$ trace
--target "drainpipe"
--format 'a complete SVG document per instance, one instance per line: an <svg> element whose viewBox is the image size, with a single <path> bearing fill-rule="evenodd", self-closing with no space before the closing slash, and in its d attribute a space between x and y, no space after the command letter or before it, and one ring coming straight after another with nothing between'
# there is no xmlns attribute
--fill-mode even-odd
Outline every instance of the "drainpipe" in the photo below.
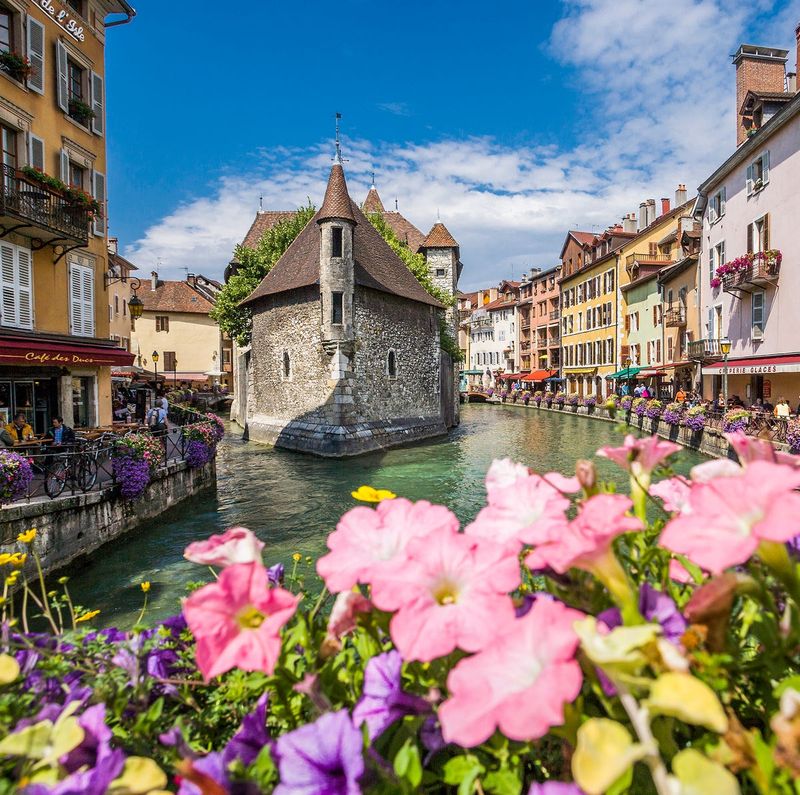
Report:
<svg viewBox="0 0 800 795"><path fill-rule="evenodd" d="M124 13L126 14L126 18L112 21L110 22L104 22L104 26L106 29L112 27L130 23L136 15L135 9L128 4L125 0L121 0L121 5L125 8Z"/></svg>

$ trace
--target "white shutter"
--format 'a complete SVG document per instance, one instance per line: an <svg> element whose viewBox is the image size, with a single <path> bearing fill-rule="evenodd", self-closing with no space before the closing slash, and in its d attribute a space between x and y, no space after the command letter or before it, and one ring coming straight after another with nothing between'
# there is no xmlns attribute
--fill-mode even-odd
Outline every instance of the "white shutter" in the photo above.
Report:
<svg viewBox="0 0 800 795"><path fill-rule="evenodd" d="M69 183L69 164L70 162L68 153L64 149L60 149L60 177L63 182L68 185Z"/></svg>
<svg viewBox="0 0 800 795"><path fill-rule="evenodd" d="M753 190L753 168L752 164L747 167L746 178L746 191L747 195L752 194Z"/></svg>
<svg viewBox="0 0 800 795"><path fill-rule="evenodd" d="M82 298L80 268L76 263L70 263L70 333L74 335L81 335L83 326L82 313Z"/></svg>
<svg viewBox="0 0 800 795"><path fill-rule="evenodd" d="M104 174L95 170L93 173L93 195L100 205L100 213L94 217L93 230L94 234L98 236L104 236L106 233L106 179Z"/></svg>
<svg viewBox="0 0 800 795"><path fill-rule="evenodd" d="M94 337L94 272L92 267L81 266L81 287L83 307L82 309L83 331L84 336Z"/></svg>
<svg viewBox="0 0 800 795"><path fill-rule="evenodd" d="M0 322L6 326L17 326L17 301L15 255L15 247L0 240Z"/></svg>
<svg viewBox="0 0 800 795"><path fill-rule="evenodd" d="M33 329L33 300L32 277L32 257L30 251L20 247L16 247L17 259L18 303L18 323L21 328Z"/></svg>
<svg viewBox="0 0 800 795"><path fill-rule="evenodd" d="M27 54L32 69L27 81L28 88L40 94L44 94L45 82L45 27L38 21L28 14L27 19Z"/></svg>
<svg viewBox="0 0 800 795"><path fill-rule="evenodd" d="M68 75L67 50L59 40L56 43L57 67L57 104L66 114L69 110Z"/></svg>
<svg viewBox="0 0 800 795"><path fill-rule="evenodd" d="M93 132L99 135L103 135L104 131L104 82L102 77L94 72L91 72L91 105L94 115L91 121L91 127Z"/></svg>
<svg viewBox="0 0 800 795"><path fill-rule="evenodd" d="M725 215L726 207L726 189L724 186L721 190L720 211L720 216Z"/></svg>
<svg viewBox="0 0 800 795"><path fill-rule="evenodd" d="M43 139L30 133L29 138L29 165L42 171L45 171L45 143Z"/></svg>
<svg viewBox="0 0 800 795"><path fill-rule="evenodd" d="M762 180L763 184L767 184L769 180L769 170L770 160L769 151L766 151L762 157L762 173L763 175Z"/></svg>

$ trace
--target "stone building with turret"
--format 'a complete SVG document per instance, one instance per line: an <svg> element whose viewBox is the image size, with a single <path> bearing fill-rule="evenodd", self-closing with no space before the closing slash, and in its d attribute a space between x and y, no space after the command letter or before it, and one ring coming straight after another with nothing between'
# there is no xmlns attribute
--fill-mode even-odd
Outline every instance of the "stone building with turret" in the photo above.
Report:
<svg viewBox="0 0 800 795"><path fill-rule="evenodd" d="M339 160L332 166L322 206L253 293L243 303L252 310L252 335L247 369L246 434L252 440L331 457L354 455L443 434L453 421L452 365L440 349L440 317L446 308L426 292L349 195L343 168ZM442 273L437 280L458 279L458 246L446 230L434 228L427 238L407 222L403 232L413 250L434 251ZM374 186L363 209L368 212L386 212L370 203Z"/></svg>

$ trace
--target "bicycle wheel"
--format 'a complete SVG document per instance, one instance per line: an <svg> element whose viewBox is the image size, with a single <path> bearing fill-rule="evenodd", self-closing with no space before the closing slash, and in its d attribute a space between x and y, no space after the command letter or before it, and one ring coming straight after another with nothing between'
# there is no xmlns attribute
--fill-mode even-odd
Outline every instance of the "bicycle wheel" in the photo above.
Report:
<svg viewBox="0 0 800 795"><path fill-rule="evenodd" d="M48 496L53 499L60 495L63 491L65 487L67 476L67 468L63 461L57 461L47 467L44 485L45 491Z"/></svg>
<svg viewBox="0 0 800 795"><path fill-rule="evenodd" d="M96 461L91 457L85 455L80 458L76 465L76 482L79 488L85 492L91 490L97 481L98 470Z"/></svg>

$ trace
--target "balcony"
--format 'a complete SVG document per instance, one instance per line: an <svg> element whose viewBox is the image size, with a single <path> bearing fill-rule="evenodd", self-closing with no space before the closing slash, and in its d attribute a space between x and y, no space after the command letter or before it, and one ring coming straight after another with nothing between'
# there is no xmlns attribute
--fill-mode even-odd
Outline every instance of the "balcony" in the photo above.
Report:
<svg viewBox="0 0 800 795"><path fill-rule="evenodd" d="M778 280L782 258L781 252L775 250L748 255L744 255L717 269L717 276L725 292L732 294L747 293L769 284L775 285ZM720 273L725 268L726 272Z"/></svg>
<svg viewBox="0 0 800 795"><path fill-rule="evenodd" d="M551 321L558 320L560 317L560 311L558 310L554 310L549 313L549 318Z"/></svg>
<svg viewBox="0 0 800 795"><path fill-rule="evenodd" d="M91 213L88 207L72 202L58 191L29 178L11 166L3 165L0 186L0 238L12 232L17 232L40 243L32 248L36 249L48 244L52 245L72 243L82 245L88 244Z"/></svg>
<svg viewBox="0 0 800 795"><path fill-rule="evenodd" d="M665 264L675 262L672 256L668 254L641 252L636 252L626 257L626 267L631 265L635 262L649 264Z"/></svg>
<svg viewBox="0 0 800 795"><path fill-rule="evenodd" d="M720 339L705 339L689 342L688 351L689 358L693 360L700 361L723 358L720 348Z"/></svg>
<svg viewBox="0 0 800 795"><path fill-rule="evenodd" d="M530 341L522 341L520 344L520 350L523 351L528 351L530 348Z"/></svg>
<svg viewBox="0 0 800 795"><path fill-rule="evenodd" d="M677 306L679 307L667 309L664 313L664 322L667 327L682 327L686 325L686 307L682 306Z"/></svg>

